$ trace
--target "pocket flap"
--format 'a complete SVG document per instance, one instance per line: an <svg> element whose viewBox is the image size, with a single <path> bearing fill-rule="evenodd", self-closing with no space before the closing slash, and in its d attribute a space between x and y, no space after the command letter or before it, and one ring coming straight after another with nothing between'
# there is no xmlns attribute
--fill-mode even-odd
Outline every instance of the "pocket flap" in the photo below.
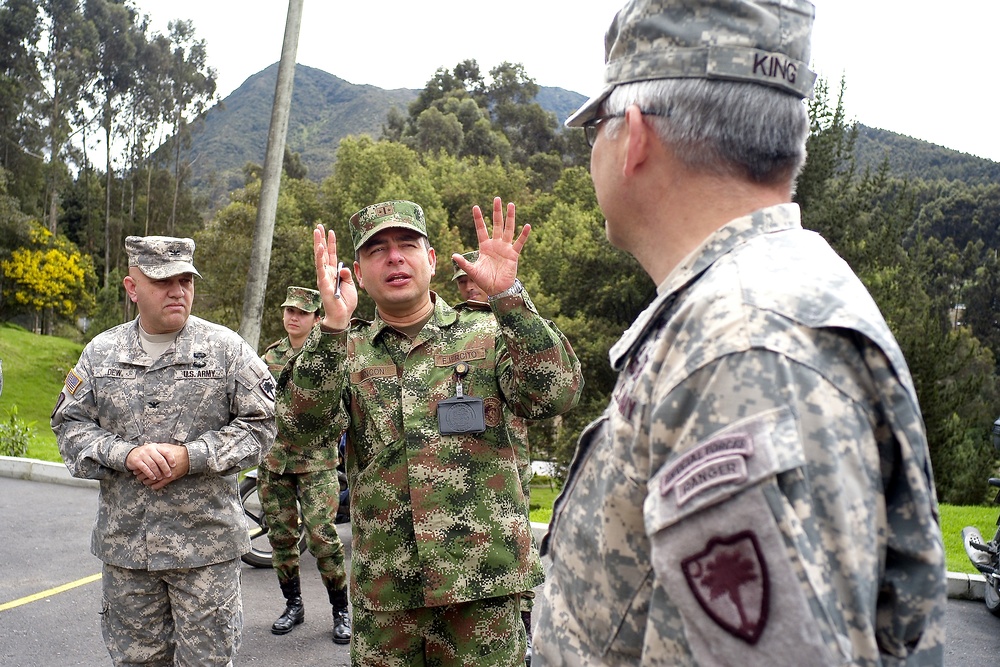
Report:
<svg viewBox="0 0 1000 667"><path fill-rule="evenodd" d="M752 416L713 433L711 437L675 455L650 480L644 511L647 534L652 535L692 514L729 498L769 477L805 465L805 458L791 409L782 407Z"/></svg>

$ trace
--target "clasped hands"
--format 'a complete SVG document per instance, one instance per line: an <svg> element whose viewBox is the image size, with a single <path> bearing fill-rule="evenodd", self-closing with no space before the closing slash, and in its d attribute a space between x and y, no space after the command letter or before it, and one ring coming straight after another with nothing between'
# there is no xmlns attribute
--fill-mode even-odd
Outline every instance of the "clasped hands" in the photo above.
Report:
<svg viewBox="0 0 1000 667"><path fill-rule="evenodd" d="M186 475L189 470L189 460L187 448L181 445L166 443L147 443L132 449L127 456L125 464L127 469L131 471L138 481L154 490L160 490L170 483Z"/></svg>

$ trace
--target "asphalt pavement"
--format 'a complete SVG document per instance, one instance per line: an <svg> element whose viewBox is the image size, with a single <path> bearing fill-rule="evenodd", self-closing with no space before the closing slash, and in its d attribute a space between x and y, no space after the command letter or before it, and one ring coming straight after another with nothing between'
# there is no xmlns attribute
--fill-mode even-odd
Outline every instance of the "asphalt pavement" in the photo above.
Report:
<svg viewBox="0 0 1000 667"><path fill-rule="evenodd" d="M97 484L69 478L63 466L0 457L0 564L0 665L15 667L105 667L111 663L101 636L98 614L101 602L100 561L90 553L90 537L97 506ZM333 644L330 637L332 627L331 610L312 556L305 552L302 561L302 584L307 620L284 637L271 634L270 625L284 607L273 570L242 566L242 577L245 621L242 646L235 661L235 667L254 665L335 666L349 664L348 647ZM980 600L981 586L975 577L952 575L949 582L950 597L946 611L946 667L985 667L995 665L1000 654L1000 618L992 617ZM338 525L350 561L350 524Z"/></svg>
<svg viewBox="0 0 1000 667"><path fill-rule="evenodd" d="M0 539L0 665L15 667L107 667L111 662L102 639L98 615L101 604L100 561L90 553L90 536L96 514L98 492L94 485L79 486L0 477L0 515L4 529ZM306 611L305 622L283 637L271 634L270 625L285 607L273 570L242 566L244 625L242 645L233 665L285 665L326 667L350 664L348 647L334 644L331 639L332 623L331 609L312 555L303 554L301 571L303 594ZM337 527L350 556L350 525Z"/></svg>

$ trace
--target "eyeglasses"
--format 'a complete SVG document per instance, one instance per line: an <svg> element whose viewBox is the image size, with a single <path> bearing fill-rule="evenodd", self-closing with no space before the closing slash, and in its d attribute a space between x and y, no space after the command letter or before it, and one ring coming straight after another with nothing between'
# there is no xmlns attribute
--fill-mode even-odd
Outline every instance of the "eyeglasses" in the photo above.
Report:
<svg viewBox="0 0 1000 667"><path fill-rule="evenodd" d="M582 125L586 141L589 147L593 148L597 137L599 126L604 122L611 119L624 117L624 113L620 113L611 115L593 118Z"/></svg>
<svg viewBox="0 0 1000 667"><path fill-rule="evenodd" d="M606 121L615 118L620 118L625 116L624 112L620 113L593 118L582 125L584 132L586 141L589 147L593 148L598 132L599 126ZM666 117L670 117L670 111L662 113L639 109L642 115L648 115Z"/></svg>

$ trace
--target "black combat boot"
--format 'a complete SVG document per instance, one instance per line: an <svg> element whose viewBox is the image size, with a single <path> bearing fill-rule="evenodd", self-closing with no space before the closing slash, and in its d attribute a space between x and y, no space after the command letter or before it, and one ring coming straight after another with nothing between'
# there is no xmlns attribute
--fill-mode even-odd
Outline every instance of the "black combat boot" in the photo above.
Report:
<svg viewBox="0 0 1000 667"><path fill-rule="evenodd" d="M285 582L279 582L282 593L286 600L286 607L283 613L273 624L271 630L273 634L280 635L289 633L295 625L301 624L304 620L304 608L300 590L300 580L297 576Z"/></svg>
<svg viewBox="0 0 1000 667"><path fill-rule="evenodd" d="M521 611L521 618L526 631L527 643L525 658L525 663L527 667L530 667L532 658L533 647L532 640L531 615L531 611Z"/></svg>
<svg viewBox="0 0 1000 667"><path fill-rule="evenodd" d="M349 644L352 636L352 628L348 605L348 592L346 586L340 589L328 589L330 602L333 609L333 628L332 639L334 643L344 645Z"/></svg>

